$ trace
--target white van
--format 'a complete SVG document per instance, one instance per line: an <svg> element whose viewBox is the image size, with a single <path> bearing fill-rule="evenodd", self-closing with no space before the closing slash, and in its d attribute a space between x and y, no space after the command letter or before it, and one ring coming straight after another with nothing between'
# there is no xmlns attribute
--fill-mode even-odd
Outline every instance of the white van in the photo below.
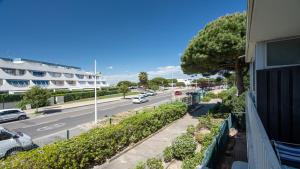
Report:
<svg viewBox="0 0 300 169"><path fill-rule="evenodd" d="M23 133L19 132L9 131L9 130L5 128L0 126L0 158L15 154L15 153L19 151L28 150L32 148L33 147L33 143L31 137Z"/></svg>

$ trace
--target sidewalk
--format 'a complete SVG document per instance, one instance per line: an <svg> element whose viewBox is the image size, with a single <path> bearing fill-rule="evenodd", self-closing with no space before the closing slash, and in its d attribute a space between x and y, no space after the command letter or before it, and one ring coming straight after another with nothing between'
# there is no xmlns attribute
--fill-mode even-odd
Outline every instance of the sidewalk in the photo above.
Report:
<svg viewBox="0 0 300 169"><path fill-rule="evenodd" d="M171 145L172 141L178 136L186 132L188 125L194 125L198 124L198 119L188 114L182 118L176 121L170 125L160 131L160 132L145 140L141 143L126 152L121 153L113 158L108 162L104 164L99 166L95 166L94 169L115 169L119 168L126 169L132 169L137 165L139 161L145 161L149 158L161 156L163 151L167 146ZM198 115L205 114L211 106L210 104L208 105L204 105L197 113Z"/></svg>

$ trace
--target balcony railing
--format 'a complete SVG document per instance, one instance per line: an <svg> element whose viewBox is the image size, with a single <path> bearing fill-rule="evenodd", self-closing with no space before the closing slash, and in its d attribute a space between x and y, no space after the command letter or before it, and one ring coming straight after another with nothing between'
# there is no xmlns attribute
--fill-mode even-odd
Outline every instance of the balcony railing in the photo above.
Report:
<svg viewBox="0 0 300 169"><path fill-rule="evenodd" d="M246 113L247 138L248 148L247 146L248 154L248 164L250 169L281 169L281 166L272 147L272 146L265 130L261 121L259 117L255 106L249 93L248 93L246 98L247 108Z"/></svg>

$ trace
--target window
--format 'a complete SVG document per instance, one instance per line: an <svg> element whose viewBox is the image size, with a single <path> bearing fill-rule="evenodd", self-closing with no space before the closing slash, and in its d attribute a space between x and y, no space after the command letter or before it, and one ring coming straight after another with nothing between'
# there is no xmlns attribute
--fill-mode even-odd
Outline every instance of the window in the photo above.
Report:
<svg viewBox="0 0 300 169"><path fill-rule="evenodd" d="M9 84L15 87L27 87L29 84L29 80L21 80L10 79L6 80Z"/></svg>
<svg viewBox="0 0 300 169"><path fill-rule="evenodd" d="M2 68L2 70L8 74L16 76L21 76L25 74L25 70L20 69L16 69Z"/></svg>
<svg viewBox="0 0 300 169"><path fill-rule="evenodd" d="M47 72L51 75L49 76L56 77L61 77L61 73L53 72Z"/></svg>
<svg viewBox="0 0 300 169"><path fill-rule="evenodd" d="M64 73L64 76L68 78L73 78L74 76L74 74L66 73Z"/></svg>
<svg viewBox="0 0 300 169"><path fill-rule="evenodd" d="M2 131L0 133L0 141L8 140L8 139L12 138L12 135L6 132Z"/></svg>
<svg viewBox="0 0 300 169"><path fill-rule="evenodd" d="M32 80L32 82L36 85L41 87L45 87L49 85L49 81L45 80Z"/></svg>
<svg viewBox="0 0 300 169"><path fill-rule="evenodd" d="M46 72L40 71L30 71L33 76L38 77L44 77L46 74Z"/></svg>
<svg viewBox="0 0 300 169"><path fill-rule="evenodd" d="M64 84L64 81L61 81L57 80L59 81L54 80L52 81L51 81L54 85L61 86L65 85Z"/></svg>
<svg viewBox="0 0 300 169"><path fill-rule="evenodd" d="M76 77L80 79L83 79L84 77L84 75L76 74Z"/></svg>
<svg viewBox="0 0 300 169"><path fill-rule="evenodd" d="M296 39L292 39L279 41L272 42L268 42L267 45L267 66L274 66L287 65L291 65L300 64L300 38Z"/></svg>
<svg viewBox="0 0 300 169"><path fill-rule="evenodd" d="M66 81L69 85L74 85L72 86L76 85L76 81Z"/></svg>

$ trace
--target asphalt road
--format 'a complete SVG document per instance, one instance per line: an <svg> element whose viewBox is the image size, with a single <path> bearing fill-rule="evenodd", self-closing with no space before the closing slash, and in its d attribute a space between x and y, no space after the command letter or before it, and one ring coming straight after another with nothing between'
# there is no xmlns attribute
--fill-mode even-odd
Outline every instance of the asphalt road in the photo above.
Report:
<svg viewBox="0 0 300 169"><path fill-rule="evenodd" d="M0 124L2 126L10 130L20 131L30 135L33 139L38 138L49 135L54 133L72 128L85 123L90 122L94 120L94 105L85 106L68 109L53 112L49 112L49 114L21 121L17 121L6 123ZM129 99L106 103L102 103L98 104L98 119L103 119L106 115L110 116L118 113L143 107L148 105L157 104L171 99L171 93L163 93L165 94L160 94L156 96L152 96L148 97L150 101L142 104L132 104L131 100Z"/></svg>

